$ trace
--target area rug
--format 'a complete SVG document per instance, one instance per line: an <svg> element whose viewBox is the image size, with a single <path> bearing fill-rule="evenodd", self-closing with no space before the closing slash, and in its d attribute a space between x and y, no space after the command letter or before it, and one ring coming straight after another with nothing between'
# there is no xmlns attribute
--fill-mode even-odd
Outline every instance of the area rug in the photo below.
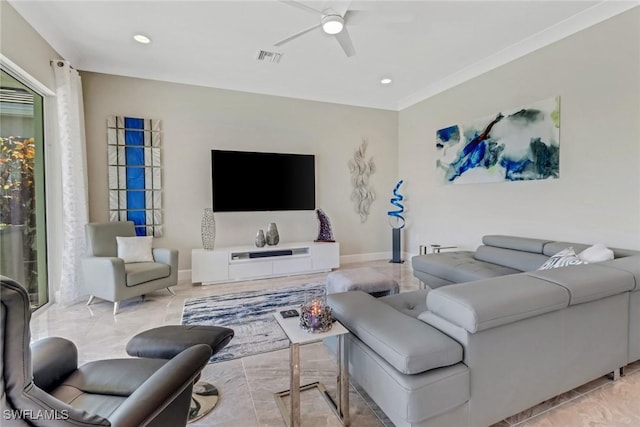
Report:
<svg viewBox="0 0 640 427"><path fill-rule="evenodd" d="M274 318L272 313L283 307L298 306L315 296L324 296L326 287L324 283L317 282L305 284L300 286L259 291L250 291L224 295L185 299L181 323L185 325L211 325L228 327L234 330L234 337L226 347L212 357L210 362L215 362L234 359L271 351L288 348L289 342L286 336Z"/></svg>

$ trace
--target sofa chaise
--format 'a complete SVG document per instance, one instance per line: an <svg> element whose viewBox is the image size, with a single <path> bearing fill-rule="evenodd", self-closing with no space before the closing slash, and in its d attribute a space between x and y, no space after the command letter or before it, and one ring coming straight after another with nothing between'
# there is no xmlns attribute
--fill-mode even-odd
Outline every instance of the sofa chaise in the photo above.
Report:
<svg viewBox="0 0 640 427"><path fill-rule="evenodd" d="M361 386L397 426L448 427L485 427L606 374L618 375L625 365L640 358L640 251L614 250L614 260L545 270L538 270L551 256L571 245L578 251L590 245L508 236L486 236L477 251L423 255L412 260L415 276L435 287L376 299L360 290L333 294L327 297L336 317L352 332L348 341L351 378Z"/></svg>

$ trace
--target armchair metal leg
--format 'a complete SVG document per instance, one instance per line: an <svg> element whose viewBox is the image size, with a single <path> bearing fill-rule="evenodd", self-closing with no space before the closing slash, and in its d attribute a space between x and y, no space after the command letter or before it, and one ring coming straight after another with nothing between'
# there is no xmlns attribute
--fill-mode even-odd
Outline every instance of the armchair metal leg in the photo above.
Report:
<svg viewBox="0 0 640 427"><path fill-rule="evenodd" d="M94 300L94 296L92 295L90 295L88 302L87 301L86 305L90 305L93 301Z"/></svg>
<svg viewBox="0 0 640 427"><path fill-rule="evenodd" d="M120 302L114 302L113 316L117 314L119 310Z"/></svg>
<svg viewBox="0 0 640 427"><path fill-rule="evenodd" d="M174 296L176 295L172 288L170 287L165 288Z"/></svg>

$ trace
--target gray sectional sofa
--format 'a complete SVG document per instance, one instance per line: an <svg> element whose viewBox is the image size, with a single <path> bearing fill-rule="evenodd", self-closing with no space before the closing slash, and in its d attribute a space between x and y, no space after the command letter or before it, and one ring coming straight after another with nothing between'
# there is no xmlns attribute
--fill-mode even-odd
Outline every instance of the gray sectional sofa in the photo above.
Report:
<svg viewBox="0 0 640 427"><path fill-rule="evenodd" d="M640 251L614 250L615 260L544 270L537 270L552 255L569 246L578 252L590 245L510 236L486 236L476 252L454 252L416 256L412 260L414 274L428 284L430 288L377 299L361 291L332 294L327 297L336 317L352 332L348 341L351 379L361 385L396 426L453 427L485 427L608 373L619 373L622 367L640 358Z"/></svg>

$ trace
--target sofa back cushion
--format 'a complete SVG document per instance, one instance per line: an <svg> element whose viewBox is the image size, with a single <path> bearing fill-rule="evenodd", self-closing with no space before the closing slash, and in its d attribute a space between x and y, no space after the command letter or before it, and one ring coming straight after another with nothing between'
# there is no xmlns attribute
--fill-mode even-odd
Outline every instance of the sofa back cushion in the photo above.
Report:
<svg viewBox="0 0 640 427"><path fill-rule="evenodd" d="M569 305L575 305L592 301L632 290L635 288L635 280L633 272L615 268L617 262L605 265L604 263L580 265L573 265L547 270L524 273L529 276L538 278L564 287L569 291L570 299Z"/></svg>
<svg viewBox="0 0 640 427"><path fill-rule="evenodd" d="M573 247L574 251L578 254L586 249L591 247L592 245L579 243L565 242L559 241L557 242L552 242L548 243L544 246L543 253L548 256L551 256L556 253L568 247ZM621 258L630 256L639 255L640 251L633 250L629 249L613 248L610 247L614 254L614 258Z"/></svg>
<svg viewBox="0 0 640 427"><path fill-rule="evenodd" d="M603 262L597 265L604 267L613 268L621 270L626 271L633 275L634 279L634 291L640 291L640 253L637 254L613 260Z"/></svg>
<svg viewBox="0 0 640 427"><path fill-rule="evenodd" d="M566 288L542 279L529 276L524 273L513 275L505 276L468 283L453 284L430 291L427 295L427 307L429 311L472 333L477 332L567 307L570 301L569 292Z"/></svg>
<svg viewBox="0 0 640 427"><path fill-rule="evenodd" d="M535 270L537 269L548 260L548 257L539 253L534 253L526 251L502 248L490 246L479 246L474 256L475 259L512 268L521 272Z"/></svg>
<svg viewBox="0 0 640 427"><path fill-rule="evenodd" d="M586 244L558 241L560 242L552 242L548 243L544 246L543 253L544 254L550 257L556 254L561 251L570 247L573 248L574 252L577 254L583 251L591 246Z"/></svg>
<svg viewBox="0 0 640 427"><path fill-rule="evenodd" d="M515 250L542 254L544 246L552 240L540 239L503 235L485 235L482 240L484 245L507 249L511 249Z"/></svg>

